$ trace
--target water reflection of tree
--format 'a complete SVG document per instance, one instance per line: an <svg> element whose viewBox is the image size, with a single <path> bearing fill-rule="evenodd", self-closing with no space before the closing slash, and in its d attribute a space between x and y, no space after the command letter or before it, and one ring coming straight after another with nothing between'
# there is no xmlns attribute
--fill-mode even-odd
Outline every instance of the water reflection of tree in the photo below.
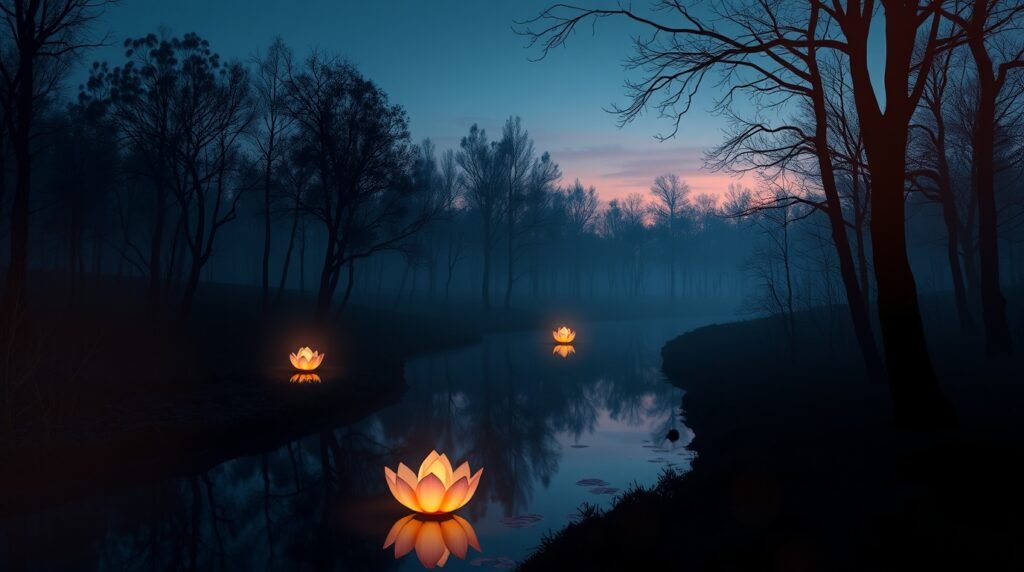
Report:
<svg viewBox="0 0 1024 572"><path fill-rule="evenodd" d="M476 348L418 360L406 370L411 388L401 404L377 414L382 441L390 443L403 462L416 464L432 447L447 453L456 461L465 458L486 469L477 496L498 503L506 515L520 513L528 507L536 485L546 486L557 472L561 455L560 436L579 443L596 429L602 409L614 420L631 425L650 424L655 431L682 426L678 417L680 391L664 381L656 351L667 337L664 332L648 332L638 325L604 328L568 360L554 359L546 345L522 335L494 336ZM473 517L484 516L488 503L475 503L467 507Z"/></svg>
<svg viewBox="0 0 1024 572"><path fill-rule="evenodd" d="M32 522L34 532L1 557L4 562L22 561L28 569L179 570L303 570L394 569L395 559L379 549L380 535L387 531L390 514L382 519L383 530L356 530L339 521L347 504L367 496L370 482L378 475L383 457L391 455L364 434L349 428L318 435L266 454L231 461L205 473L144 487L110 498L84 502L46 514L29 516L3 523L0 534L3 538Z"/></svg>

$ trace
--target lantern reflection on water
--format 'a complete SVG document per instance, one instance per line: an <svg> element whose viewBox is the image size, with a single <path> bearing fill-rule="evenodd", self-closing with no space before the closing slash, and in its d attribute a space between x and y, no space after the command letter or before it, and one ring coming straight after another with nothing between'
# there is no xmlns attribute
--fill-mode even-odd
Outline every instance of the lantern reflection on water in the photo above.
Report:
<svg viewBox="0 0 1024 572"><path fill-rule="evenodd" d="M573 344L556 344L552 350L552 354L559 356L564 359L568 358L570 355L575 354L575 350Z"/></svg>
<svg viewBox="0 0 1024 572"><path fill-rule="evenodd" d="M484 469L480 469L471 477L469 463L465 462L454 471L447 456L432 450L421 464L418 474L412 472L410 468L400 463L397 472L385 466L385 475L388 486L393 495L401 504L414 511L426 514L442 514L449 513L465 505L474 496Z"/></svg>
<svg viewBox="0 0 1024 572"><path fill-rule="evenodd" d="M468 548L472 547L479 552L483 552L471 523L454 514L441 518L417 515L409 515L395 522L385 539L384 550L394 545L396 559L401 558L414 549L421 564L426 568L443 567L452 553L459 559L465 559L468 553Z"/></svg>
<svg viewBox="0 0 1024 572"><path fill-rule="evenodd" d="M318 374L312 373L298 373L291 376L288 382L295 384L318 384L322 382L321 378Z"/></svg>
<svg viewBox="0 0 1024 572"><path fill-rule="evenodd" d="M566 326L562 326L559 328L552 331L552 336L557 343L566 344L573 342L576 337L576 332Z"/></svg>

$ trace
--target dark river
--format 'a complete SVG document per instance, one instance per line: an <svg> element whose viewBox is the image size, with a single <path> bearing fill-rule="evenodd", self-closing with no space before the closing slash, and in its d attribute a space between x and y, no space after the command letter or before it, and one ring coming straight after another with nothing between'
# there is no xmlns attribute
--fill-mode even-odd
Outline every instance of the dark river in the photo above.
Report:
<svg viewBox="0 0 1024 572"><path fill-rule="evenodd" d="M686 472L695 453L686 447L693 435L682 420L683 391L667 383L660 370L660 348L672 337L706 323L708 319L580 323L573 351L564 357L554 352L550 331L490 335L476 346L419 357L407 365L408 390L400 402L350 426L305 438L278 449L225 462L200 475L165 480L6 521L7 554L28 551L33 568L48 570L416 570L443 564L445 569L510 569L537 546L545 534L569 524L584 503L608 507L617 493L635 485L651 485L667 466ZM485 468L474 497L456 513L459 519L415 518L390 495L383 470L403 462L415 472L432 449L445 454L457 465L468 459L473 472Z"/></svg>

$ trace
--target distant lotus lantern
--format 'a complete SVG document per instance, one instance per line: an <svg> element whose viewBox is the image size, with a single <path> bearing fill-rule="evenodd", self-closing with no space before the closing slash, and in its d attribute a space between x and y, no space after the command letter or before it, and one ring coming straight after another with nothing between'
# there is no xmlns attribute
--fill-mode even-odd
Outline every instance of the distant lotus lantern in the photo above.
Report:
<svg viewBox="0 0 1024 572"><path fill-rule="evenodd" d="M298 352L289 354L291 363L295 368L301 371L310 371L317 370L326 355L313 350L307 346L299 348Z"/></svg>
<svg viewBox="0 0 1024 572"><path fill-rule="evenodd" d="M575 350L572 344L557 344L553 347L552 354L559 356L564 359L568 358L569 355L575 354Z"/></svg>
<svg viewBox="0 0 1024 572"><path fill-rule="evenodd" d="M466 559L470 545L478 552L482 551L474 529L469 522L455 515L442 519L426 518L415 515L410 515L395 522L385 539L384 548L395 545L395 559L401 558L414 549L421 564L428 569L444 566L452 553L459 559Z"/></svg>
<svg viewBox="0 0 1024 572"><path fill-rule="evenodd" d="M318 374L312 373L297 373L292 375L289 381L295 384L318 384L322 382L321 378Z"/></svg>
<svg viewBox="0 0 1024 572"><path fill-rule="evenodd" d="M465 462L454 471L447 456L432 450L422 463L417 474L400 462L397 473L385 466L385 476L391 493L401 504L414 511L425 514L445 514L457 510L466 504L476 492L483 469L480 469L471 477L469 463Z"/></svg>
<svg viewBox="0 0 1024 572"><path fill-rule="evenodd" d="M551 332L555 341L561 344L567 344L573 342L576 336L576 332L565 326L563 326Z"/></svg>

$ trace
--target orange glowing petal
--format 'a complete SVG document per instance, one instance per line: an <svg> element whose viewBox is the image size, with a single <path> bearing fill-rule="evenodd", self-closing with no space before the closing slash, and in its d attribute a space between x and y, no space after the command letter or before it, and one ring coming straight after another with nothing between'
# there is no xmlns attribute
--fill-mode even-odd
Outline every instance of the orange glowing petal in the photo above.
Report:
<svg viewBox="0 0 1024 572"><path fill-rule="evenodd" d="M442 455L434 459L435 460L426 468L426 474L432 474L438 477L444 486L448 487L452 480L452 471L450 463L445 455ZM420 478L422 479L425 475L421 472Z"/></svg>
<svg viewBox="0 0 1024 572"><path fill-rule="evenodd" d="M423 512L430 513L437 513L441 506L446 493L444 484L435 474L429 474L419 482L416 491L416 498Z"/></svg>
<svg viewBox="0 0 1024 572"><path fill-rule="evenodd" d="M400 463L397 472L398 478L403 481L413 489L417 486L419 479L411 469L403 463Z"/></svg>
<svg viewBox="0 0 1024 572"><path fill-rule="evenodd" d="M480 478L483 472L483 467L469 480L469 489L466 494L463 504L469 501L474 495L480 482Z"/></svg>
<svg viewBox="0 0 1024 572"><path fill-rule="evenodd" d="M398 479L397 475L394 471L387 467L384 467L386 480L390 491L394 497L398 498L396 483Z"/></svg>
<svg viewBox="0 0 1024 572"><path fill-rule="evenodd" d="M418 472L418 479L421 479L427 475L430 471L430 469L435 460L439 458L440 455L435 451L437 450L432 450L423 461L420 466Z"/></svg>
<svg viewBox="0 0 1024 572"><path fill-rule="evenodd" d="M468 499L466 497L469 487L469 478L463 477L458 480L449 488L445 494L440 508L440 512L449 513L463 506Z"/></svg>
<svg viewBox="0 0 1024 572"><path fill-rule="evenodd" d="M469 545L479 552L483 552L474 529L470 523L457 515L452 515L452 521L457 522L462 529L467 539Z"/></svg>
<svg viewBox="0 0 1024 572"><path fill-rule="evenodd" d="M465 559L468 552L468 539L464 530L460 524L453 518L444 521L440 523L441 531L444 543L447 548L460 559Z"/></svg>
<svg viewBox="0 0 1024 572"><path fill-rule="evenodd" d="M385 549L392 545L397 539L400 533L409 521L413 519L416 515L409 515L396 521L390 530L385 540L383 547Z"/></svg>
<svg viewBox="0 0 1024 572"><path fill-rule="evenodd" d="M469 479L471 473L468 461L464 463L457 468L454 472L451 478L453 482L457 481L461 478Z"/></svg>
<svg viewBox="0 0 1024 572"><path fill-rule="evenodd" d="M444 567L451 553L447 548L439 561L438 560L437 567Z"/></svg>
<svg viewBox="0 0 1024 572"><path fill-rule="evenodd" d="M424 512L419 502L416 489L411 486L403 479L399 478L396 482L396 491L395 498L402 504L408 508L417 512Z"/></svg>
<svg viewBox="0 0 1024 572"><path fill-rule="evenodd" d="M419 520L415 519L414 515L410 515L406 523L401 528L396 537L395 544L395 558L398 559L406 555L416 546L418 537L423 523Z"/></svg>
<svg viewBox="0 0 1024 572"><path fill-rule="evenodd" d="M423 523L416 536L415 545L417 556L425 568L433 568L439 564L443 557L446 561L446 552L448 552L441 530L439 522L429 521Z"/></svg>
<svg viewBox="0 0 1024 572"><path fill-rule="evenodd" d="M314 356L314 354L310 347L306 346L299 349L298 355L307 361Z"/></svg>

